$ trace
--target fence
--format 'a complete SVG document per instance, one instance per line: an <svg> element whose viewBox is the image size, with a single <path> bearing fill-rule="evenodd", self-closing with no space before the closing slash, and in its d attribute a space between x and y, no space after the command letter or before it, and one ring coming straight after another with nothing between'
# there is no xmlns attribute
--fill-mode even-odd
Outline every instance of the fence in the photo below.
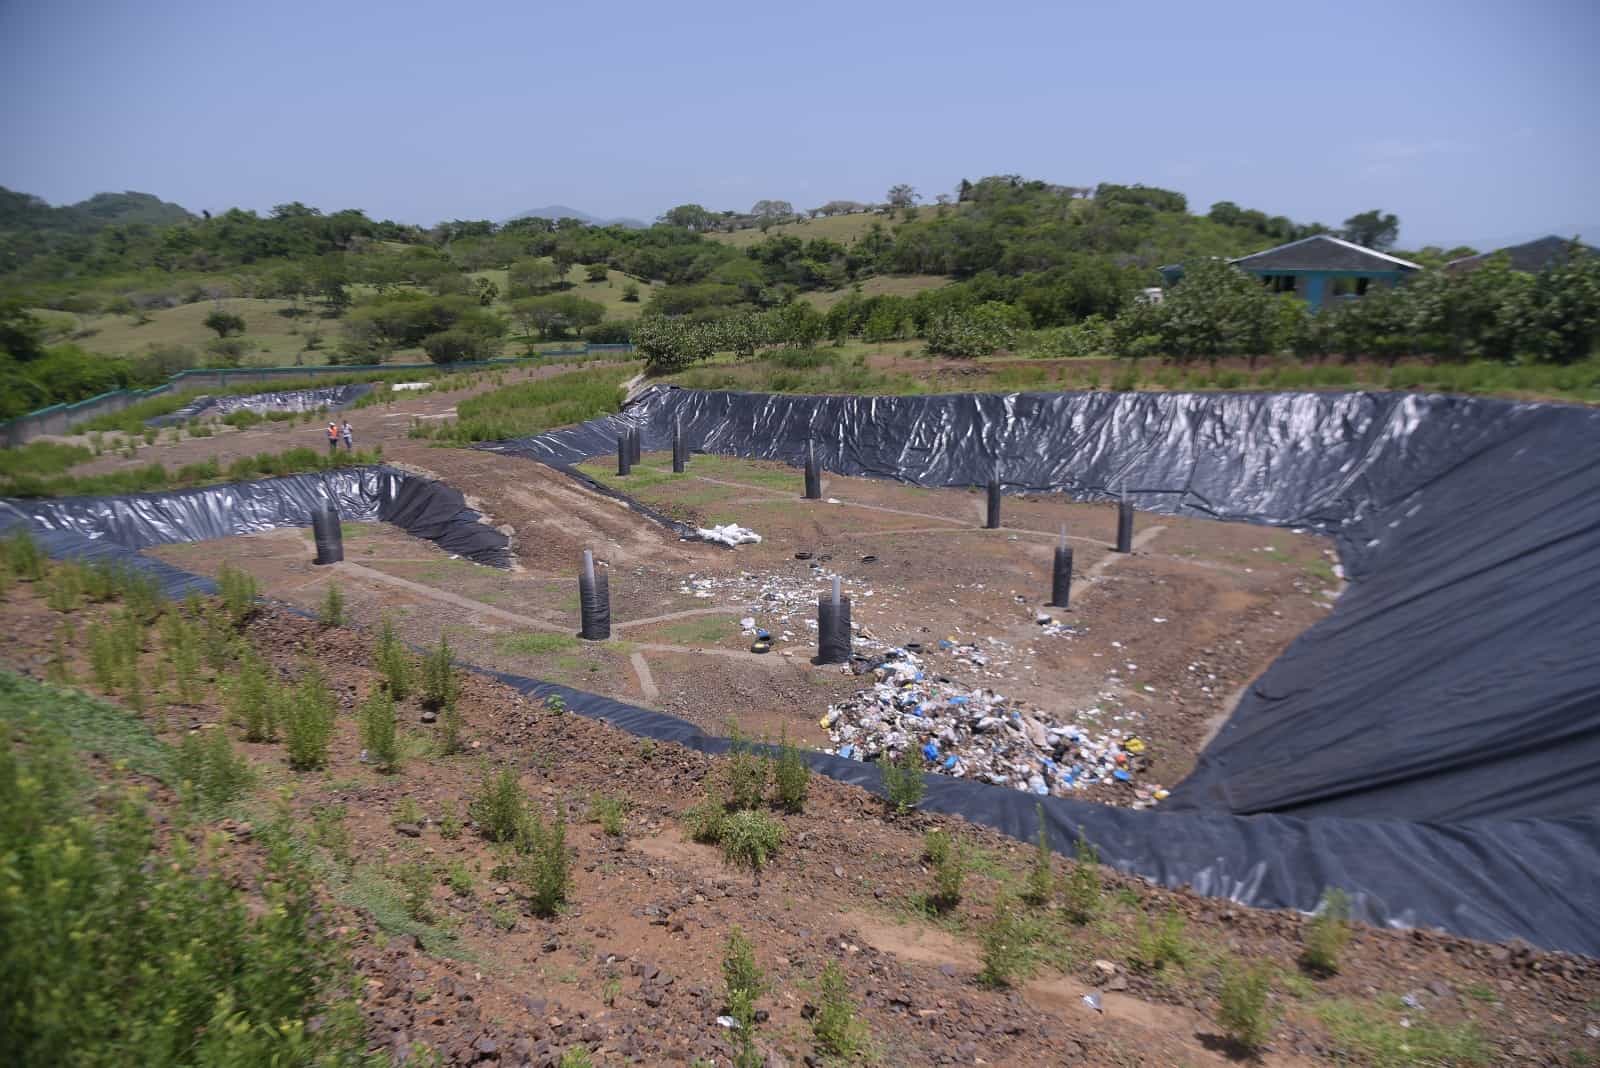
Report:
<svg viewBox="0 0 1600 1068"><path fill-rule="evenodd" d="M142 400L173 391L208 390L226 391L233 386L270 383L330 375L341 376L360 375L451 372L498 367L509 367L570 356L588 356L598 353L632 353L632 344L586 344L578 348L546 350L529 357L517 357L448 364L429 363L301 366L261 368L206 368L181 371L170 377L166 383L144 390L115 390L72 403L49 406L0 424L0 440L9 448L41 436L68 433L71 429L98 416L121 411Z"/></svg>

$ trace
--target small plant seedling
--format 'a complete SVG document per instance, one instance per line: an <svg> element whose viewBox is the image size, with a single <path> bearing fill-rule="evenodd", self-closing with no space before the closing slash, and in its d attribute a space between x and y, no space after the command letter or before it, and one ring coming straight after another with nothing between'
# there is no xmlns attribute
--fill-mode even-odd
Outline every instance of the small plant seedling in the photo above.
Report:
<svg viewBox="0 0 1600 1068"><path fill-rule="evenodd" d="M921 803L926 791L926 784L922 776L920 755L913 746L908 746L904 751L879 762L882 781L891 808L898 814L905 814Z"/></svg>
<svg viewBox="0 0 1600 1068"><path fill-rule="evenodd" d="M773 778L778 806L791 814L803 813L808 793L811 770L799 748L790 742L785 729L780 739L779 754L773 769Z"/></svg>
<svg viewBox="0 0 1600 1068"><path fill-rule="evenodd" d="M846 1061L855 1058L865 1049L867 1041L867 1027L859 1017L855 1003L851 997L847 978L837 962L828 962L818 979L818 1002L812 1024L813 1034L820 1052Z"/></svg>
<svg viewBox="0 0 1600 1068"><path fill-rule="evenodd" d="M544 700L544 705L547 711L553 715L560 716L566 714L568 707L563 697L559 694L550 694Z"/></svg>
<svg viewBox="0 0 1600 1068"><path fill-rule="evenodd" d="M730 747L724 767L727 804L734 809L753 809L760 806L764 797L770 762L764 755L755 751L746 738L735 728L730 733Z"/></svg>
<svg viewBox="0 0 1600 1068"><path fill-rule="evenodd" d="M924 856L932 868L934 889L926 901L934 910L942 912L952 909L960 902L964 880L969 861L964 845L946 832L935 829L926 833L924 840Z"/></svg>
<svg viewBox="0 0 1600 1068"><path fill-rule="evenodd" d="M705 844L716 844L721 841L724 826L727 816L726 807L720 798L709 792L701 801L684 812L683 819L687 831L693 840Z"/></svg>
<svg viewBox="0 0 1600 1068"><path fill-rule="evenodd" d="M512 768L504 768L493 776L486 774L476 797L469 802L468 813L484 837L495 842L509 842L515 840L525 820L526 802L518 777Z"/></svg>
<svg viewBox="0 0 1600 1068"><path fill-rule="evenodd" d="M732 866L748 868L758 881L761 872L781 845L784 831L782 824L767 814L756 810L741 810L726 816L721 826L720 841L725 862Z"/></svg>
<svg viewBox="0 0 1600 1068"><path fill-rule="evenodd" d="M411 659L395 632L392 621L385 617L375 651L375 666L392 698L397 701L404 701L412 692L412 672Z"/></svg>
<svg viewBox="0 0 1600 1068"><path fill-rule="evenodd" d="M527 893L532 911L538 916L553 917L567 898L571 888L570 859L565 844L565 824L558 811L552 821L546 824L536 812L528 815L524 832L530 846L519 870L519 879Z"/></svg>
<svg viewBox="0 0 1600 1068"><path fill-rule="evenodd" d="M1342 890L1335 888L1326 891L1323 896L1320 910L1305 928L1303 949L1300 958L1302 966L1309 972L1329 977L1339 971L1341 954L1350 937L1349 918L1350 910L1348 897Z"/></svg>
<svg viewBox="0 0 1600 1068"><path fill-rule="evenodd" d="M1245 968L1235 965L1225 969L1220 993L1217 1021L1226 1037L1246 1052L1253 1052L1263 1046L1270 1036L1274 1022L1274 1015L1269 1004L1270 977L1267 969L1260 967Z"/></svg>
<svg viewBox="0 0 1600 1068"><path fill-rule="evenodd" d="M1038 827L1034 860L1029 872L1022 898L1029 906L1040 907L1047 905L1053 896L1054 886L1054 870L1042 805L1036 805L1036 816Z"/></svg>
<svg viewBox="0 0 1600 1068"><path fill-rule="evenodd" d="M397 804L391 821L393 826L406 825L412 825L421 826L424 821L424 815L419 803L412 797L404 797Z"/></svg>
<svg viewBox="0 0 1600 1068"><path fill-rule="evenodd" d="M1184 934L1185 924L1184 917L1173 909L1163 914L1159 922L1152 923L1142 916L1136 922L1136 946L1130 963L1138 970L1150 974L1162 971L1168 964L1186 965L1192 956L1192 950Z"/></svg>
<svg viewBox="0 0 1600 1068"><path fill-rule="evenodd" d="M623 836L626 805L622 799L596 792L591 798L589 808L589 818L600 824L605 834L612 837L619 837Z"/></svg>
<svg viewBox="0 0 1600 1068"><path fill-rule="evenodd" d="M402 757L397 728L395 706L392 698L382 689L375 689L363 704L360 713L360 738L368 759L380 772L393 773L400 770Z"/></svg>
<svg viewBox="0 0 1600 1068"><path fill-rule="evenodd" d="M1075 849L1075 859L1066 878L1063 895L1063 911L1069 922L1080 926L1090 923L1102 910L1102 892L1097 851L1080 832Z"/></svg>
<svg viewBox="0 0 1600 1068"><path fill-rule="evenodd" d="M980 930L981 957L983 966L979 976L980 982L991 987L1008 987L1021 978L1025 978L1032 970L1033 954L1027 925L1009 894L1003 891L995 899L992 918Z"/></svg>
<svg viewBox="0 0 1600 1068"><path fill-rule="evenodd" d="M438 821L438 827L441 837L447 840L455 840L459 838L462 830L462 825L454 802L447 802Z"/></svg>
<svg viewBox="0 0 1600 1068"><path fill-rule="evenodd" d="M338 585L330 584L322 602L319 613L319 621L325 628L334 628L342 626L345 620L345 612L344 597Z"/></svg>

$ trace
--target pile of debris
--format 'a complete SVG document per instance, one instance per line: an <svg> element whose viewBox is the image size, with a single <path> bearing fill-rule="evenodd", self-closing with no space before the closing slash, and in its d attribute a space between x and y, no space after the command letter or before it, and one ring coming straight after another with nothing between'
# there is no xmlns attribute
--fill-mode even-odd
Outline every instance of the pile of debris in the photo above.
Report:
<svg viewBox="0 0 1600 1068"><path fill-rule="evenodd" d="M853 662L859 673L874 677L873 686L830 706L820 725L828 731L836 755L864 761L898 757L909 749L919 753L926 769L1049 796L1069 796L1097 785L1126 789L1130 807L1146 808L1166 798L1168 792L1158 784L1138 781L1149 765L1144 740L1117 727L1101 727L1102 709L1080 711L1075 722L1061 723L987 688L968 689L927 669L924 657L912 649L890 648ZM983 665L986 656L976 648L941 640L938 650L968 664Z"/></svg>

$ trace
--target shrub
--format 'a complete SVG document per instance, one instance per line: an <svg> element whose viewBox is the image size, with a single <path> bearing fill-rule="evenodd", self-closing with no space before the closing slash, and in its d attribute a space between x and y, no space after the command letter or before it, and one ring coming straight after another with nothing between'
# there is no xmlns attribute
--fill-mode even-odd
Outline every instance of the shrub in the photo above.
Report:
<svg viewBox="0 0 1600 1068"><path fill-rule="evenodd" d="M446 637L441 634L438 645L424 656L422 694L424 703L433 709L440 709L455 702L459 694L460 682L454 663L453 654Z"/></svg>
<svg viewBox="0 0 1600 1068"><path fill-rule="evenodd" d="M247 650L241 659L239 667L225 687L230 719L243 727L245 739L252 742L265 742L274 740L277 736L279 707L283 702L263 660L252 650Z"/></svg>
<svg viewBox="0 0 1600 1068"><path fill-rule="evenodd" d="M258 592L256 583L252 575L225 563L219 571L218 578L219 593L231 625L236 629L242 629L256 613Z"/></svg>
<svg viewBox="0 0 1600 1068"><path fill-rule="evenodd" d="M163 647L172 668L179 703L190 705L198 704L202 695L198 677L200 657L199 641L195 628L175 612L162 617L161 629Z"/></svg>
<svg viewBox="0 0 1600 1068"><path fill-rule="evenodd" d="M1268 1002L1270 979L1268 969L1260 967L1249 968L1231 967L1225 970L1219 997L1217 1021L1225 1036L1243 1050L1255 1051L1265 1044L1271 1033L1274 1017Z"/></svg>
<svg viewBox="0 0 1600 1068"><path fill-rule="evenodd" d="M478 795L469 802L468 815L478 826L480 834L491 841L506 842L515 840L525 820L526 802L518 777L512 768L503 768L495 775L484 775Z"/></svg>
<svg viewBox="0 0 1600 1068"><path fill-rule="evenodd" d="M773 778L777 803L784 811L795 814L803 812L808 793L811 770L799 749L789 741L786 732L781 737L778 757L773 767Z"/></svg>
<svg viewBox="0 0 1600 1068"><path fill-rule="evenodd" d="M1097 851L1080 832L1075 849L1075 858L1067 876L1064 891L1064 913L1069 922L1079 925L1088 924L1102 909L1102 892Z"/></svg>
<svg viewBox="0 0 1600 1068"><path fill-rule="evenodd" d="M756 1015L755 1002L766 990L765 978L754 957L753 946L739 927L733 927L726 944L723 964L724 996L728 1013L738 1022L732 1036L736 1047L735 1066L759 1066L764 1062L755 1046Z"/></svg>
<svg viewBox="0 0 1600 1068"><path fill-rule="evenodd" d="M535 914L547 917L555 915L560 905L566 901L571 888L570 861L565 844L565 825L559 811L548 825L534 812L529 814L525 831L531 846L520 866L519 877L529 896L530 906Z"/></svg>
<svg viewBox="0 0 1600 1068"><path fill-rule="evenodd" d="M412 675L411 658L397 637L391 620L385 617L375 652L375 668L379 672L390 695L395 701L403 701L410 695L412 687Z"/></svg>
<svg viewBox="0 0 1600 1068"><path fill-rule="evenodd" d="M748 740L735 728L731 733L731 744L724 768L727 804L733 809L754 809L762 803L769 771L769 761L765 755L755 751Z"/></svg>
<svg viewBox="0 0 1600 1068"><path fill-rule="evenodd" d="M1010 986L1017 978L1025 978L1032 970L1033 957L1027 925L1010 896L1002 891L995 899L992 916L979 933L983 966L978 981L992 987Z"/></svg>
<svg viewBox="0 0 1600 1068"><path fill-rule="evenodd" d="M334 698L320 669L309 662L303 666L301 680L285 703L283 728L290 766L296 770L315 770L326 766L334 727L335 707Z"/></svg>
<svg viewBox="0 0 1600 1068"><path fill-rule="evenodd" d="M836 962L829 962L820 974L818 982L818 1003L812 1021L812 1030L819 1050L825 1054L843 1060L853 1059L866 1048L867 1030L864 1022L858 1017L845 974Z"/></svg>
<svg viewBox="0 0 1600 1068"><path fill-rule="evenodd" d="M1159 922L1152 922L1146 917L1139 917L1136 922L1135 948L1130 962L1137 970L1148 973L1160 972L1167 964L1185 965L1193 955L1185 935L1185 919L1177 911L1169 910L1163 914Z"/></svg>
<svg viewBox="0 0 1600 1068"><path fill-rule="evenodd" d="M1349 921L1349 899L1341 889L1333 888L1324 893L1319 911L1305 929L1301 963L1308 970L1324 976L1338 973L1340 956L1350 936Z"/></svg>
<svg viewBox="0 0 1600 1068"><path fill-rule="evenodd" d="M879 761L881 778L889 803L897 813L904 814L914 808L921 802L926 790L926 785L922 777L920 755L913 746L908 746L897 756L891 755L886 759Z"/></svg>
<svg viewBox="0 0 1600 1068"><path fill-rule="evenodd" d="M686 810L683 816L686 829L693 840L705 844L716 844L721 841L727 816L726 807L721 799L709 793L700 802Z"/></svg>
<svg viewBox="0 0 1600 1068"><path fill-rule="evenodd" d="M453 802L447 802L438 822L438 829L441 837L447 840L455 840L459 838L462 827L460 818Z"/></svg>
<svg viewBox="0 0 1600 1068"><path fill-rule="evenodd" d="M333 628L342 626L344 622L344 600L341 589L335 584L330 584L324 597L319 613L319 621L324 627Z"/></svg>
<svg viewBox="0 0 1600 1068"><path fill-rule="evenodd" d="M935 830L927 832L924 841L924 855L932 868L935 888L927 902L938 911L947 911L959 903L968 862L965 849L961 843L946 832Z"/></svg>
<svg viewBox="0 0 1600 1068"><path fill-rule="evenodd" d="M438 745L439 755L448 756L464 751L465 745L462 735L463 719L459 699L453 697L444 706L439 715L439 721L441 729Z"/></svg>
<svg viewBox="0 0 1600 1068"><path fill-rule="evenodd" d="M5 541L4 554L5 565L12 575L21 579L35 581L44 578L46 557L26 528L20 528Z"/></svg>
<svg viewBox="0 0 1600 1068"><path fill-rule="evenodd" d="M1031 906L1041 907L1049 903L1053 895L1054 882L1053 856L1049 843L1042 805L1036 805L1036 818L1039 824L1034 861L1029 873L1022 899Z"/></svg>
<svg viewBox="0 0 1600 1068"><path fill-rule="evenodd" d="M418 923L431 923L433 919L431 907L433 884L433 878L425 865L419 861L413 861L401 865L396 875L396 879L402 890L404 906L407 916Z"/></svg>
<svg viewBox="0 0 1600 1068"><path fill-rule="evenodd" d="M783 825L765 813L754 810L739 810L727 816L721 825L720 842L725 862L733 866L748 868L757 878L781 844L783 837Z"/></svg>
<svg viewBox="0 0 1600 1068"><path fill-rule="evenodd" d="M589 819L600 824L605 834L614 837L623 836L626 805L621 799L596 792L591 798L589 808Z"/></svg>
<svg viewBox="0 0 1600 1068"><path fill-rule="evenodd" d="M378 770L392 774L400 769L402 759L397 732L395 707L392 699L381 689L376 689L363 704L360 714L360 739L369 759Z"/></svg>
<svg viewBox="0 0 1600 1068"><path fill-rule="evenodd" d="M235 753L224 731L219 729L193 731L186 735L179 747L175 763L180 782L185 786L190 797L202 807L213 810L243 796L254 779L247 761Z"/></svg>

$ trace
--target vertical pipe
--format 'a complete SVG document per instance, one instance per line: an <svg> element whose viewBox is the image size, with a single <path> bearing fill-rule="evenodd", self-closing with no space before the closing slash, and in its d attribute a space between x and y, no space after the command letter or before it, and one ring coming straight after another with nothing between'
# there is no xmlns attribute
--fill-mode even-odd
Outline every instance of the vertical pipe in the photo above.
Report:
<svg viewBox="0 0 1600 1068"><path fill-rule="evenodd" d="M1001 525L1001 483L997 473L991 479L987 488L987 508L986 529L999 529Z"/></svg>
<svg viewBox="0 0 1600 1068"><path fill-rule="evenodd" d="M1061 527L1059 541L1054 553L1052 580L1052 595L1048 606L1064 609L1069 608L1073 565L1073 551L1067 543L1066 527L1064 523Z"/></svg>
<svg viewBox="0 0 1600 1068"><path fill-rule="evenodd" d="M683 473L685 469L685 452L682 435L681 418L675 416L674 421L672 445L672 469L674 473Z"/></svg>
<svg viewBox="0 0 1600 1068"><path fill-rule="evenodd" d="M610 621L608 576L604 573L595 573L592 552L585 549L580 576L580 606L581 620L580 637L593 641L601 641L610 638Z"/></svg>
<svg viewBox="0 0 1600 1068"><path fill-rule="evenodd" d="M631 447L627 431L622 431L617 438L617 475L625 476L631 473Z"/></svg>
<svg viewBox="0 0 1600 1068"><path fill-rule="evenodd" d="M641 461L642 441L642 430L636 427L630 429L630 463L636 464Z"/></svg>
<svg viewBox="0 0 1600 1068"><path fill-rule="evenodd" d="M851 653L850 600L840 596L838 579L836 577L832 597L825 595L818 598L818 664L836 664L849 662Z"/></svg>
<svg viewBox="0 0 1600 1068"><path fill-rule="evenodd" d="M1118 506L1118 519L1116 545L1116 552L1121 553L1131 553L1134 522L1134 509L1124 487Z"/></svg>
<svg viewBox="0 0 1600 1068"><path fill-rule="evenodd" d="M342 536L342 528L336 507L330 502L319 506L312 512L312 523L316 554L314 561L315 565L326 565L343 561Z"/></svg>
<svg viewBox="0 0 1600 1068"><path fill-rule="evenodd" d="M816 500L821 498L820 473L816 462L813 443L808 438L804 474L804 499Z"/></svg>

